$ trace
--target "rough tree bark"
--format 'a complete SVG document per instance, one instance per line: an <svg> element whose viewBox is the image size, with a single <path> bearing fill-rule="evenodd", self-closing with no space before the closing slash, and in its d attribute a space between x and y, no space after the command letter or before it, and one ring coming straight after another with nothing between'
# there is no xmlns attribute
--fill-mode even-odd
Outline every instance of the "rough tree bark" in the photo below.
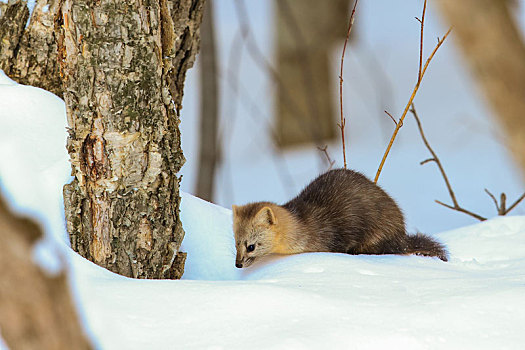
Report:
<svg viewBox="0 0 525 350"><path fill-rule="evenodd" d="M15 216L8 209L2 198L0 198L0 265L1 269L0 288L0 325L1 335L7 346L12 349L37 349L48 350L71 349L92 349L86 338L80 325L64 271L56 276L49 276L33 263L32 259L34 243L42 236L40 228L31 220Z"/></svg>
<svg viewBox="0 0 525 350"><path fill-rule="evenodd" d="M52 92L62 97L62 85L59 74L57 60L57 49L54 30L54 19L58 6L58 0L37 0L27 28L26 24L29 13L26 1L17 0L4 5L4 10L0 16L0 68L12 79L21 84L39 87Z"/></svg>
<svg viewBox="0 0 525 350"><path fill-rule="evenodd" d="M138 278L181 278L186 254L178 251L184 235L179 216L179 179L176 174L185 161L180 147L179 116L186 70L192 66L198 47L203 0L128 0L64 0L57 17L59 62L64 86L64 93L70 130L67 147L70 154L74 178L73 182L64 187L64 194L67 226L73 248L85 257L110 270L123 275Z"/></svg>
<svg viewBox="0 0 525 350"><path fill-rule="evenodd" d="M26 1L13 1L15 2L4 3L0 3L0 68L8 75L14 59L19 43L24 31L25 24L29 16L29 10L28 10Z"/></svg>
<svg viewBox="0 0 525 350"><path fill-rule="evenodd" d="M215 36L213 14L213 5L211 0L207 0L205 6L201 28L200 63L201 103L200 118L200 139L199 162L196 195L205 200L212 201L214 186L214 181L216 165L221 154L217 136L218 130L218 91L217 64L215 44Z"/></svg>
<svg viewBox="0 0 525 350"><path fill-rule="evenodd" d="M441 6L446 19L454 26L454 32L466 60L472 69L482 91L486 96L498 119L508 136L507 144L521 168L523 179L525 177L525 48L523 38L509 8L511 2L507 0L443 0L438 2Z"/></svg>

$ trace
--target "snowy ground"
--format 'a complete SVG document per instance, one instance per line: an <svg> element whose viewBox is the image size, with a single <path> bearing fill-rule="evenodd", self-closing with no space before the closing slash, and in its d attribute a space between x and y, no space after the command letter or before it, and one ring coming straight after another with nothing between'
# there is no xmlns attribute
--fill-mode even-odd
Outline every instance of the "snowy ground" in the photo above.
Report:
<svg viewBox="0 0 525 350"><path fill-rule="evenodd" d="M524 341L525 300L525 217L502 218L437 235L450 249L452 259L448 263L422 257L386 256L351 256L343 254L316 253L276 258L243 271L235 269L230 212L185 194L182 209L188 255L187 272L183 281L137 281L110 274L79 257L73 258L74 278L89 326L102 348L151 349L179 348L190 349L379 349L521 349Z"/></svg>
<svg viewBox="0 0 525 350"><path fill-rule="evenodd" d="M17 85L0 74L0 153L0 176L3 193L19 211L35 214L47 229L47 241L37 251L35 258L50 269L56 268L52 258L57 251L69 258L72 285L84 323L93 342L101 349L381 349L522 349L525 342L525 217L521 216L494 219L487 222L437 234L448 247L451 259L447 264L437 259L409 256L356 256L320 253L271 258L246 270L234 268L234 251L230 211L183 193L182 218L186 236L183 247L188 254L185 276L182 281L156 281L134 280L115 275L81 258L63 244L65 235L61 210L61 186L68 178L69 169L63 143L65 121L63 103L55 96L39 89Z"/></svg>

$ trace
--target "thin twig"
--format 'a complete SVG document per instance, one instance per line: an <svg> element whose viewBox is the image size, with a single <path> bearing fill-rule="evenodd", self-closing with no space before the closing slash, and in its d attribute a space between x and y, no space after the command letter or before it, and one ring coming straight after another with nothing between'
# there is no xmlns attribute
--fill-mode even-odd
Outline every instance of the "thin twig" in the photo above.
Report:
<svg viewBox="0 0 525 350"><path fill-rule="evenodd" d="M506 213L506 195L505 193L501 193L500 198L500 202L499 215L505 215Z"/></svg>
<svg viewBox="0 0 525 350"><path fill-rule="evenodd" d="M506 208L505 214L506 214L512 210L524 199L525 199L525 193L523 193L507 210Z"/></svg>
<svg viewBox="0 0 525 350"><path fill-rule="evenodd" d="M342 149L344 164L344 168L347 168L346 156L345 145L345 141L344 130L346 122L343 112L343 71L344 59L346 48L354 21L354 17L358 0L355 0L353 8L351 14L348 28L347 33L344 44L341 59L339 80L340 84L340 122L339 126L341 130Z"/></svg>
<svg viewBox="0 0 525 350"><path fill-rule="evenodd" d="M490 196L494 203L496 207L497 211L499 215L503 215L501 213L500 207L496 198L489 190L485 188L485 192Z"/></svg>
<svg viewBox="0 0 525 350"><path fill-rule="evenodd" d="M420 21L421 32L420 33L420 42L419 59L418 82L419 83L420 83L422 78L422 73L423 51L423 38L425 14L426 12L427 0L425 0L423 9L422 13L422 17Z"/></svg>
<svg viewBox="0 0 525 350"><path fill-rule="evenodd" d="M499 203L494 195L486 189L485 190L485 191L491 198L495 204L496 208L498 212L498 215L503 216L510 212L512 210L524 199L525 199L525 193L524 193L508 208L506 208L506 194L501 192L500 197L500 201Z"/></svg>
<svg viewBox="0 0 525 350"><path fill-rule="evenodd" d="M440 200L435 200L435 202L448 208L456 211L464 213L477 219L480 221L484 221L488 219L484 217L470 211L458 206L459 207L449 205L439 201Z"/></svg>
<svg viewBox="0 0 525 350"><path fill-rule="evenodd" d="M424 66L419 74L419 78L415 86L401 117L398 122L388 145L376 174L374 181L377 183L378 179L390 150L402 124L419 88L424 75L430 63L437 51L451 32L452 28L449 29L442 39L439 40L438 43L426 61ZM423 14L421 21L421 26L423 29L424 23L424 15L426 8L426 0L425 2ZM423 41L422 37L423 31L421 29L421 36L420 45ZM420 55L422 55L422 47L420 46Z"/></svg>
<svg viewBox="0 0 525 350"><path fill-rule="evenodd" d="M324 147L319 147L318 145L317 149L322 152L323 152L329 165L329 169L327 170L331 170L334 164L335 164L335 160L332 160L332 159L329 154L327 148L329 146L325 145Z"/></svg>
<svg viewBox="0 0 525 350"><path fill-rule="evenodd" d="M458 202L449 181L441 162L427 140L423 131L421 122L416 111L414 104L412 104L410 111L413 115L417 123L418 128L422 139L426 147L432 155L432 158L426 160L425 162L434 161L438 167L444 180L450 196L453 203L453 205L449 205L437 200L435 202L446 207L457 211L462 212L475 218L481 221L487 220L486 218L479 215L461 207Z"/></svg>
<svg viewBox="0 0 525 350"><path fill-rule="evenodd" d="M413 103L410 111L413 115L417 123L418 128L423 141L426 147L432 155L431 160L435 162L439 169L445 182L446 186L448 190L454 206L458 206L458 203L447 176L442 165L442 164L437 155L432 148L427 140L425 135L423 131L421 122L419 118L414 104Z"/></svg>
<svg viewBox="0 0 525 350"><path fill-rule="evenodd" d="M388 111L384 110L385 113L391 118L395 125L397 125L397 123L394 118Z"/></svg>
<svg viewBox="0 0 525 350"><path fill-rule="evenodd" d="M453 205L449 205L437 200L435 202L446 207L469 215L481 221L487 220L486 218L463 208L459 205L443 167L437 155L431 147L426 138L422 128L421 122L415 109L414 103L410 110L413 115L417 123L420 134L423 141L428 150L432 154L432 158L427 159L419 163L422 165L429 162L434 161L437 165L447 186ZM500 198L500 204L494 195L487 189L484 190L492 199L496 207L499 216L503 216L505 215L515 208L525 197L525 192L507 209L506 206L506 197L505 193L501 193Z"/></svg>

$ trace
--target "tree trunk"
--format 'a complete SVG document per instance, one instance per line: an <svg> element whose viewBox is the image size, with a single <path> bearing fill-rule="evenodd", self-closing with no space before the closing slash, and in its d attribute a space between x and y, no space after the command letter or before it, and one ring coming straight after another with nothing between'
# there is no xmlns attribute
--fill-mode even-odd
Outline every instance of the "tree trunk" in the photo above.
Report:
<svg viewBox="0 0 525 350"><path fill-rule="evenodd" d="M441 0L440 4L446 19L454 26L454 32L466 60L472 69L482 91L495 112L498 119L508 136L507 144L521 168L523 177L525 175L525 45L516 23L509 10L510 2L506 0Z"/></svg>
<svg viewBox="0 0 525 350"><path fill-rule="evenodd" d="M44 350L77 349L91 349L92 347L86 339L78 318L64 271L57 276L53 277L49 276L33 263L32 259L34 244L42 235L39 227L32 221L14 216L8 209L2 198L0 198L0 322L1 336L10 349L40 349Z"/></svg>
<svg viewBox="0 0 525 350"><path fill-rule="evenodd" d="M218 90L217 65L215 45L213 13L213 6L212 1L208 0L205 6L201 31L200 64L201 101L200 122L200 139L199 162L198 175L196 191L197 196L208 201L212 201L214 186L215 169L220 155L220 145L217 138L218 128Z"/></svg>
<svg viewBox="0 0 525 350"><path fill-rule="evenodd" d="M333 92L337 90L330 67L331 57L335 44L345 39L350 4L349 0L326 1L310 0L275 0L276 21L277 28L274 32L276 39L277 69L283 83L277 85L277 144L284 148L306 143L316 143L319 147L325 142L335 138L337 125L333 105Z"/></svg>
<svg viewBox="0 0 525 350"><path fill-rule="evenodd" d="M185 161L180 146L179 117L186 70L192 66L199 43L199 29L203 4L202 0L121 1L117 0L64 0L56 24L61 29L58 41L60 67L64 85L64 93L70 130L67 147L70 154L74 178L73 182L64 187L64 195L67 226L73 248L86 258L119 274L137 278L181 278L186 254L179 251L184 234L179 215L179 179L176 175Z"/></svg>
<svg viewBox="0 0 525 350"><path fill-rule="evenodd" d="M19 43L24 32L25 24L29 16L29 12L26 1L14 1L6 4L4 3L0 3L0 67L5 73L9 75L10 68L13 63Z"/></svg>
<svg viewBox="0 0 525 350"><path fill-rule="evenodd" d="M26 24L29 13L26 1L15 1L6 5L5 16L1 16L2 22L0 29L0 68L12 79L21 84L39 87L52 92L61 97L63 96L62 85L59 74L57 60L57 49L54 30L54 19L58 6L58 0L37 0L29 24L26 29ZM17 16L8 15L17 13Z"/></svg>

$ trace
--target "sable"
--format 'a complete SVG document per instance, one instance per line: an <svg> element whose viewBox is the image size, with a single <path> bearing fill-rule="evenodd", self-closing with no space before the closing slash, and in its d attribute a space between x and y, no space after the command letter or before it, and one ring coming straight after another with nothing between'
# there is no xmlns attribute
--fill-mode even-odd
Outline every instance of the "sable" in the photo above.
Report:
<svg viewBox="0 0 525 350"><path fill-rule="evenodd" d="M406 233L404 217L396 202L382 189L363 175L355 171L344 169L336 169L323 174L310 183L298 196L283 205L267 202L257 202L239 206L233 206L233 222L237 253L236 266L240 268L250 266L257 258L270 254L292 254L308 252L335 252L351 254L412 254L436 257L447 262L447 252L443 245L426 235L419 233L410 236Z"/></svg>

